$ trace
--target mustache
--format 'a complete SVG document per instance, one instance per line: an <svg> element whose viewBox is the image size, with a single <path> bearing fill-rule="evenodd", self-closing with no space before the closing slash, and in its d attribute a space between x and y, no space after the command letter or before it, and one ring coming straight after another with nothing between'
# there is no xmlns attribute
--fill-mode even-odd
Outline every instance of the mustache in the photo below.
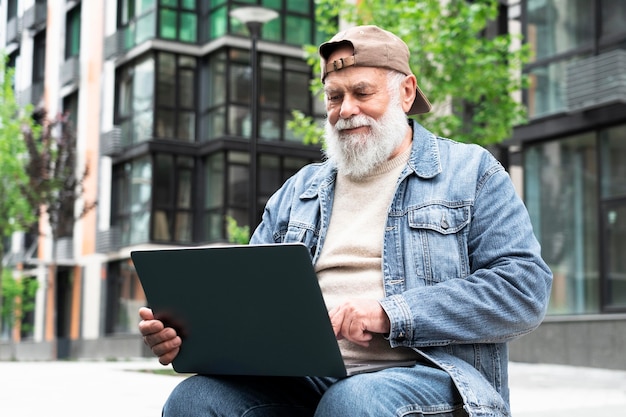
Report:
<svg viewBox="0 0 626 417"><path fill-rule="evenodd" d="M334 128L339 131L347 129L352 129L364 126L372 126L372 120L368 117L364 115L357 115L351 117L348 119L340 119L335 123Z"/></svg>

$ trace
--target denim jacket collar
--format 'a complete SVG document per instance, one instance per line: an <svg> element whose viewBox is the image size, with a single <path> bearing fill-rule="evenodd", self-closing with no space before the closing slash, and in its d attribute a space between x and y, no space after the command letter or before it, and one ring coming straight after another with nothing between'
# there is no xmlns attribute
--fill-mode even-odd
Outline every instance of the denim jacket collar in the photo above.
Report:
<svg viewBox="0 0 626 417"><path fill-rule="evenodd" d="M431 178L436 176L443 170L440 161L440 157L435 135L413 120L408 119L413 131L413 143L410 158L407 167L420 177L425 178ZM325 162L312 180L309 187L300 195L300 199L308 199L317 197L320 193L320 189L329 185L336 180L336 167L327 162ZM405 169L404 174L407 174Z"/></svg>

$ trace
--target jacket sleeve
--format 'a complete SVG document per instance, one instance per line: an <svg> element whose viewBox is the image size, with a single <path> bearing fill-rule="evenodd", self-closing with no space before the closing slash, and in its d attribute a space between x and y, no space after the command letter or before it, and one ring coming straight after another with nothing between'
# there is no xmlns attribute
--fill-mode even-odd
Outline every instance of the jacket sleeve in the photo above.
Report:
<svg viewBox="0 0 626 417"><path fill-rule="evenodd" d="M401 293L387 297L380 302L391 320L390 343L394 346L422 347L455 344L505 342L532 331L539 325L545 314L549 300L552 278L551 272L541 257L539 244L535 238L526 208L515 192L513 185L506 171L497 168L479 183L472 211L472 216L466 244L470 266L470 274L463 278L451 279L432 285L409 289Z"/></svg>

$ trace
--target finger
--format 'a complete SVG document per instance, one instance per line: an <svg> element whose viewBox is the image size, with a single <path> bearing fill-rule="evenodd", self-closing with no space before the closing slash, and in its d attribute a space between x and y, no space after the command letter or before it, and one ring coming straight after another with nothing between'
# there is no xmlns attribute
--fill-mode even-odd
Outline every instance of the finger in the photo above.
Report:
<svg viewBox="0 0 626 417"><path fill-rule="evenodd" d="M172 328L164 328L159 331L151 333L144 335L144 340L146 344L154 351L154 347L170 342L178 337L176 331ZM169 347L169 349L173 349L176 345L164 345ZM162 348L161 354L165 352Z"/></svg>
<svg viewBox="0 0 626 417"><path fill-rule="evenodd" d="M139 310L139 315L142 320L152 320L154 319L154 315L151 309L146 307L141 307Z"/></svg>
<svg viewBox="0 0 626 417"><path fill-rule="evenodd" d="M180 349L181 339L179 337L163 342L152 347L151 349L154 354L160 358L167 357L171 357L172 360L176 355Z"/></svg>
<svg viewBox="0 0 626 417"><path fill-rule="evenodd" d="M343 325L344 315L343 311L338 307L332 308L329 313L329 316L334 333L337 340L341 340L343 337L341 333L341 329Z"/></svg>
<svg viewBox="0 0 626 417"><path fill-rule="evenodd" d="M138 327L140 332L143 337L147 336L161 332L165 327L163 323L158 320L150 319L152 320L143 320L139 322Z"/></svg>
<svg viewBox="0 0 626 417"><path fill-rule="evenodd" d="M369 343L374 336L368 331L363 321L357 318L349 321L349 323L346 332L348 336L346 336L349 340L362 346L367 347L369 346Z"/></svg>
<svg viewBox="0 0 626 417"><path fill-rule="evenodd" d="M175 348L174 350L170 351L166 354L159 356L159 362L163 365L167 365L171 363L175 358L179 352L180 348Z"/></svg>

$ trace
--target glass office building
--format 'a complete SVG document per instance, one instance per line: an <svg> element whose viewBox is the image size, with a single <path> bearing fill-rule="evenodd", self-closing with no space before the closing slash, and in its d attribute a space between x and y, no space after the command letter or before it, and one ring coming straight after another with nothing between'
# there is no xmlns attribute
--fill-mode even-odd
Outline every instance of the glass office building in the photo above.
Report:
<svg viewBox="0 0 626 417"><path fill-rule="evenodd" d="M546 260L555 275L548 316L539 331L521 340L517 352L521 358L596 366L626 368L623 352L626 347L626 204L626 3L619 0L524 0L519 6L522 31L533 52L532 61L525 67L531 83L524 95L530 118L528 124L517 127L510 142L513 162L524 169L523 194Z"/></svg>

